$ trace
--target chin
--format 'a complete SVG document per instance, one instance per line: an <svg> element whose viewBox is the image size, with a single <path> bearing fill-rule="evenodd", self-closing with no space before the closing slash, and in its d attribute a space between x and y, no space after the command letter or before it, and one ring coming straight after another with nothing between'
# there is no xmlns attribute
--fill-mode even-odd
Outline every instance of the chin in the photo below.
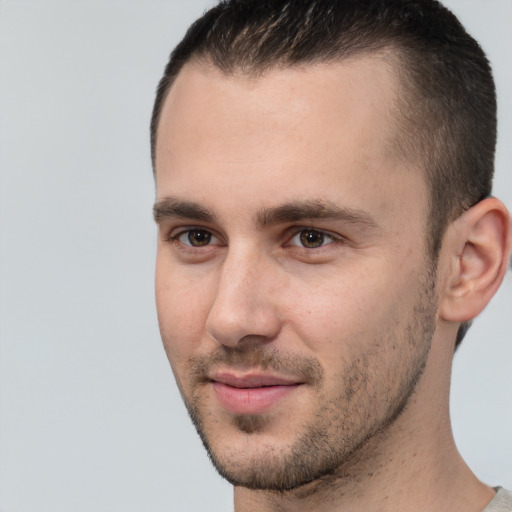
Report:
<svg viewBox="0 0 512 512"><path fill-rule="evenodd" d="M233 485L255 490L284 492L302 489L305 493L312 483L334 474L342 463L350 449L333 450L332 438L323 431L314 427L304 429L304 433L294 432L290 427L286 432L294 436L288 441L273 431L273 421L264 415L242 415L233 417L231 428L222 429L221 433L214 435L207 435L202 421L193 420L211 461L219 474Z"/></svg>

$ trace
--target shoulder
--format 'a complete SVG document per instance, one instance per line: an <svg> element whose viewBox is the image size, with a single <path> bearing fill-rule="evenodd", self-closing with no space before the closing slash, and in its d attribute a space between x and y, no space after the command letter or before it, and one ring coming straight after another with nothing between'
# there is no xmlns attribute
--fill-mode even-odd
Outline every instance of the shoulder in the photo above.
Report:
<svg viewBox="0 0 512 512"><path fill-rule="evenodd" d="M512 512L512 492L509 491L498 486L496 489L497 492L494 498L484 510L483 512Z"/></svg>

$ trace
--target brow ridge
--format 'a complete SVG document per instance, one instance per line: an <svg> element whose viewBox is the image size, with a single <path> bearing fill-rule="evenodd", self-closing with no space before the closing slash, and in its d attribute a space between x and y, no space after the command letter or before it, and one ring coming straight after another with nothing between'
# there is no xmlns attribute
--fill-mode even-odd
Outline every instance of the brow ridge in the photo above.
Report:
<svg viewBox="0 0 512 512"><path fill-rule="evenodd" d="M371 228L376 228L377 224L373 218L365 211L341 206L329 201L319 200L306 200L287 203L273 208L266 208L261 210L256 217L257 224L263 227L274 224L289 222L296 222L306 220L340 220L349 223L362 225Z"/></svg>
<svg viewBox="0 0 512 512"><path fill-rule="evenodd" d="M281 223L290 223L309 220L338 220L371 228L376 228L378 223L365 211L346 207L342 207L330 201L320 200L305 200L289 202L272 208L262 208L255 216L255 222L258 227L262 228ZM216 216L211 210L196 202L182 199L172 196L168 196L156 202L153 208L154 219L157 223L169 218L185 218L205 222L215 222Z"/></svg>
<svg viewBox="0 0 512 512"><path fill-rule="evenodd" d="M192 219L204 222L213 222L216 217L211 211L198 203L192 201L184 200L172 196L168 196L155 202L153 209L153 213L154 219L157 223L169 218L185 218Z"/></svg>

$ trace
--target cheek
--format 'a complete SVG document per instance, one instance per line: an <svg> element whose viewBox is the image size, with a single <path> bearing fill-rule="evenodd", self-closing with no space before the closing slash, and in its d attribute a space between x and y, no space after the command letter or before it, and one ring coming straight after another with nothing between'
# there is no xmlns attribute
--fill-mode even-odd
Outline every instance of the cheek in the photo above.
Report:
<svg viewBox="0 0 512 512"><path fill-rule="evenodd" d="M408 352L409 325L414 317L414 305L417 301L420 288L418 281L418 271L403 272L396 268L392 271L381 264L377 269L358 272L352 266L349 272L332 272L329 280L317 281L317 286L295 288L289 314L294 319L292 328L313 355L319 359L327 373L335 376L341 367L344 373L350 374L349 367L366 359L365 365L375 365L373 372L381 366L389 368L392 359L403 351Z"/></svg>
<svg viewBox="0 0 512 512"><path fill-rule="evenodd" d="M172 269L167 269L157 263L157 268L155 282L155 293L158 319L161 335L165 350L174 370L182 365L196 350L204 336L204 328L209 309L210 302L205 287L198 288L192 285L193 281L184 277L182 273L172 271Z"/></svg>
<svg viewBox="0 0 512 512"><path fill-rule="evenodd" d="M294 286L292 291L289 295L290 300L287 315L292 321L294 328L302 339L306 341L310 348L315 351L327 350L333 346L339 348L340 340L352 340L372 331L376 325L382 327L389 319L390 312L389 307L395 300L389 284L384 282L379 274L333 272L325 279L318 280L314 283L300 283L300 286Z"/></svg>

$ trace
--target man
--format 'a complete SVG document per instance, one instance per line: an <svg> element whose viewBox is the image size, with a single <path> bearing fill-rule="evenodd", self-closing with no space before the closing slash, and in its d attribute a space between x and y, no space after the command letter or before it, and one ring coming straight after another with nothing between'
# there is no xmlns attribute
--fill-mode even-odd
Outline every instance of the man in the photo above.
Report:
<svg viewBox="0 0 512 512"><path fill-rule="evenodd" d="M187 408L217 470L235 486L235 511L343 511L390 510L486 512L512 510L512 494L480 483L458 454L451 433L448 402L452 356L471 323L497 291L506 271L512 244L509 214L500 200L490 197L496 132L495 91L490 69L483 52L450 12L434 1L378 0L232 0L217 5L196 22L174 51L159 86L152 121L152 150L157 190L154 212L159 229L156 287L159 322L164 345Z"/></svg>

